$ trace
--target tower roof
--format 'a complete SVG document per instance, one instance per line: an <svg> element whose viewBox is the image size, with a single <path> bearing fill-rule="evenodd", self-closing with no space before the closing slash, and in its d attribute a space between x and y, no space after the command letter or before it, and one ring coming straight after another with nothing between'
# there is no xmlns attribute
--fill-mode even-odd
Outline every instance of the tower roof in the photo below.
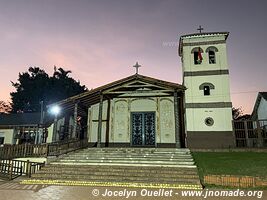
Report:
<svg viewBox="0 0 267 200"><path fill-rule="evenodd" d="M229 32L204 32L202 33L195 33L183 35L180 37L179 44L179 56L183 55L182 54L183 40L183 39L188 38L198 38L208 36L219 36L224 35L225 37L225 41L228 38Z"/></svg>

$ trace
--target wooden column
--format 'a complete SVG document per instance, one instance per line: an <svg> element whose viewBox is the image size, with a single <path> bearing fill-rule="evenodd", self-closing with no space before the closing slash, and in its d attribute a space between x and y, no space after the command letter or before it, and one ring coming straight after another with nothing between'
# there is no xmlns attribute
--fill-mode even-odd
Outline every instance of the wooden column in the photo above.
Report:
<svg viewBox="0 0 267 200"><path fill-rule="evenodd" d="M55 142L56 142L57 138L57 114L54 119L54 122L53 126L54 124L53 129L53 136L52 141Z"/></svg>
<svg viewBox="0 0 267 200"><path fill-rule="evenodd" d="M110 132L109 134L110 124L110 111L111 107L110 103L111 105L110 99L108 99L107 112L106 128L106 136L105 147L108 147L109 145L109 136Z"/></svg>
<svg viewBox="0 0 267 200"><path fill-rule="evenodd" d="M78 109L78 102L76 102L74 108L74 122L72 136L71 138L75 138L77 129L77 123Z"/></svg>
<svg viewBox="0 0 267 200"><path fill-rule="evenodd" d="M100 94L100 99L99 108L98 123L98 127L97 142L97 147L100 148L101 146L101 140L102 124L102 118L103 102L103 94Z"/></svg>
<svg viewBox="0 0 267 200"><path fill-rule="evenodd" d="M181 135L180 139L181 138L180 142L181 146L181 148L186 147L186 142L185 127L185 114L184 99L184 93L180 93L182 94L182 97L181 95L179 99L180 101L180 105L179 103L180 109L180 117L179 121L180 119L180 123L181 129L180 127L181 132L180 135Z"/></svg>
<svg viewBox="0 0 267 200"><path fill-rule="evenodd" d="M181 148L180 139L180 124L179 119L180 121L179 110L179 104L180 106L178 96L178 94L176 90L174 93L174 109L175 125L175 136L176 148Z"/></svg>

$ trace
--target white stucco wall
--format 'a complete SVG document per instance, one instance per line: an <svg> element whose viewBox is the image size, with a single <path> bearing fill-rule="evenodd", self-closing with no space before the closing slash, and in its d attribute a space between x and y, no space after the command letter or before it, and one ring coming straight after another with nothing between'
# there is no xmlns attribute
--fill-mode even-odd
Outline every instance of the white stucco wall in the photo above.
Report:
<svg viewBox="0 0 267 200"><path fill-rule="evenodd" d="M51 124L48 128L48 134L47 139L47 143L51 143L53 139L53 132L54 124Z"/></svg>
<svg viewBox="0 0 267 200"><path fill-rule="evenodd" d="M233 121L229 120L229 116L232 116L232 109L230 108L199 108L197 109L187 109L186 112L187 127L187 131L232 131L232 122ZM205 123L205 119L207 118L209 117L213 118L214 122L215 123L211 126L207 126Z"/></svg>
<svg viewBox="0 0 267 200"><path fill-rule="evenodd" d="M187 89L185 93L185 99L186 103L195 103L216 102L229 102L231 101L230 96L229 75L214 75L210 76L199 76L185 77L185 80L184 85L185 85ZM215 89L211 89L210 91L210 95L206 96L204 96L204 91L199 89L199 86L205 82L212 83L215 87Z"/></svg>
<svg viewBox="0 0 267 200"><path fill-rule="evenodd" d="M267 120L267 101L263 98L261 98L261 100L259 104L257 112L258 114L258 119L261 120Z"/></svg>
<svg viewBox="0 0 267 200"><path fill-rule="evenodd" d="M213 70L217 70L228 69L227 57L226 48L226 44L218 44L212 45L214 44L209 44L207 45L187 46L183 46L183 70L186 71L198 71ZM211 36L207 37L189 38L183 40L184 43L203 42L212 41L225 40L224 36ZM192 49L196 47L200 47L202 48L204 53L202 53L203 60L201 64L195 65L194 62L194 57L193 53L191 53ZM208 53L205 52L208 47L210 47L211 46L215 46L218 50L218 52L215 52L216 59L216 63L214 64L209 64L208 61Z"/></svg>
<svg viewBox="0 0 267 200"><path fill-rule="evenodd" d="M202 72L216 70L228 70L227 56L226 47L226 43L215 44L204 44L206 42L217 41L222 41L226 39L224 35L207 36L203 36L198 37L184 38L182 43L197 43L196 45L190 46L184 45L182 58L183 62L183 72L194 72L198 71ZM230 93L229 74L223 74L219 75L208 75L188 76L184 76L183 80L185 85L187 89L185 92L185 103L195 103L196 106L199 103L216 103L231 102ZM224 108L201 108L198 107L194 108L186 108L186 131L232 131L232 112L230 107ZM190 52L197 47L204 49L202 54L203 60L201 64L194 64L194 54ZM206 53L206 48L213 46L217 48L219 52L215 52L216 62L215 64L209 64L208 53ZM199 89L199 86L204 83L210 83L214 85L215 89L210 89L210 95L204 95L204 91ZM207 126L205 123L205 119L209 117L213 118L214 122L213 126ZM202 43L205 45L199 45L199 43Z"/></svg>
<svg viewBox="0 0 267 200"><path fill-rule="evenodd" d="M131 112L155 112L156 143L175 143L175 135L174 112L173 97L155 97L151 98L149 97L147 98L114 98L110 103L110 112L109 139L109 143L131 143ZM98 123L99 103L90 107L88 113L89 118L88 121L88 138L89 142L97 142ZM108 104L105 100L103 104L102 125L102 136L101 141L105 142L106 138L107 116L107 112Z"/></svg>
<svg viewBox="0 0 267 200"><path fill-rule="evenodd" d="M14 139L14 130L13 128L11 129L0 129L0 134L1 138L3 135L4 139L4 144L14 144L13 137Z"/></svg>

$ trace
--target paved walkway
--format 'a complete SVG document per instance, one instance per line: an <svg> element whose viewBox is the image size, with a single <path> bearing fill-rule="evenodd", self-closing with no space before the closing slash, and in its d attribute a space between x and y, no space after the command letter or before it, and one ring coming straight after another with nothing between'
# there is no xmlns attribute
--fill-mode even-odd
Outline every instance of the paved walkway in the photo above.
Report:
<svg viewBox="0 0 267 200"><path fill-rule="evenodd" d="M257 198L260 196L248 197L206 197L208 198L200 197L181 197L182 190L160 189L131 188L109 187L103 187L69 186L40 185L22 185L17 181L6 182L5 180L0 183L0 200L65 200L86 200L93 199L100 200L107 199L120 199L118 200L127 199L149 199L153 200L162 199L178 200L182 199L195 200L204 200L202 199L215 200L221 199L230 200L245 200L262 199L267 200L267 191L263 192L262 198ZM104 195L109 194L106 196Z"/></svg>

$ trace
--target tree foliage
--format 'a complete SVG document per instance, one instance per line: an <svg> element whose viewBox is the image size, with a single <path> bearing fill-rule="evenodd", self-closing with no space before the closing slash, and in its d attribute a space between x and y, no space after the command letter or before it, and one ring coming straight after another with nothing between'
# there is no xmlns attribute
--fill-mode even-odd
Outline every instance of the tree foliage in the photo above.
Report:
<svg viewBox="0 0 267 200"><path fill-rule="evenodd" d="M53 76L49 76L44 70L37 67L30 67L27 72L19 73L19 77L16 83L12 82L12 85L15 87L16 91L11 93L12 107L12 112L36 112L40 111L40 102L43 101L45 106L46 105L65 99L69 97L86 91L86 87L79 82L68 76L72 71L66 71L62 68L55 68Z"/></svg>
<svg viewBox="0 0 267 200"><path fill-rule="evenodd" d="M237 107L239 108L232 107L232 115L234 120L238 119L239 117L243 115L243 111L241 107Z"/></svg>
<svg viewBox="0 0 267 200"><path fill-rule="evenodd" d="M0 113L9 113L11 110L12 109L10 104L5 102L6 101L1 101L0 99Z"/></svg>
<svg viewBox="0 0 267 200"><path fill-rule="evenodd" d="M242 107L237 107L239 108L232 107L232 115L234 120L243 120L250 119L251 115L247 114L243 114L243 110Z"/></svg>

